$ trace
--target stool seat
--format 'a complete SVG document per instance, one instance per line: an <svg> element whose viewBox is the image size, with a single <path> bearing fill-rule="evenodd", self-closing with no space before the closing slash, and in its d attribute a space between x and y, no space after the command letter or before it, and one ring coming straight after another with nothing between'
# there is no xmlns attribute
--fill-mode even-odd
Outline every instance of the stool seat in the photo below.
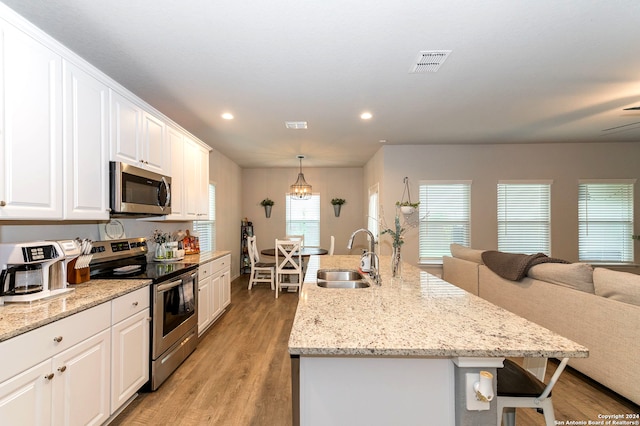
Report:
<svg viewBox="0 0 640 426"><path fill-rule="evenodd" d="M511 360L505 358L504 367L497 370L497 392L498 396L527 397L537 397L541 395L545 389L546 385L529 372Z"/></svg>

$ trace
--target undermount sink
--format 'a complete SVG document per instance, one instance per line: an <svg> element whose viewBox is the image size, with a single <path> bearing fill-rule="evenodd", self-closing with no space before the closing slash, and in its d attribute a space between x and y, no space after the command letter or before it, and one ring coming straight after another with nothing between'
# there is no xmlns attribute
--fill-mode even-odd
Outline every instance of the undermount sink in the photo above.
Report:
<svg viewBox="0 0 640 426"><path fill-rule="evenodd" d="M317 271L317 286L324 288L341 288L346 289L367 288L370 286L363 275L358 271L354 269L322 269Z"/></svg>

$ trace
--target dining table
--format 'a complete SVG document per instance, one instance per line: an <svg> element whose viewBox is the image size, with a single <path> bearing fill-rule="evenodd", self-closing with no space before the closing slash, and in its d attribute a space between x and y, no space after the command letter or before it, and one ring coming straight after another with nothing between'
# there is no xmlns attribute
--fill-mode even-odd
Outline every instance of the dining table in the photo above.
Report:
<svg viewBox="0 0 640 426"><path fill-rule="evenodd" d="M314 255L328 255L328 250L318 247L302 247L299 254L303 257L308 257ZM276 252L276 248L269 248L267 249L263 249L260 253L265 256L275 257Z"/></svg>

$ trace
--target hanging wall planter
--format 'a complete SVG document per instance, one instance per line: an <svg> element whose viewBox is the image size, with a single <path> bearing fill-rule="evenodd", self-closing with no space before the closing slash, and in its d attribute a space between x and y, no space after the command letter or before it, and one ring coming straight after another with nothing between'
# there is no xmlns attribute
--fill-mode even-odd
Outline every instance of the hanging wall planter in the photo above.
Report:
<svg viewBox="0 0 640 426"><path fill-rule="evenodd" d="M333 205L335 217L339 217L340 216L341 208L342 204L343 204L347 201L344 199L338 198L334 198L331 200L331 204Z"/></svg>
<svg viewBox="0 0 640 426"><path fill-rule="evenodd" d="M265 211L266 218L270 218L272 209L272 207L274 204L274 203L271 199L267 198L263 199L260 204L264 207Z"/></svg>
<svg viewBox="0 0 640 426"><path fill-rule="evenodd" d="M413 214L420 203L412 203L411 200L409 188L408 177L404 177L404 182L405 186L401 200L396 202L396 207L400 209L401 213L406 216ZM405 195L407 196L407 200L405 200Z"/></svg>

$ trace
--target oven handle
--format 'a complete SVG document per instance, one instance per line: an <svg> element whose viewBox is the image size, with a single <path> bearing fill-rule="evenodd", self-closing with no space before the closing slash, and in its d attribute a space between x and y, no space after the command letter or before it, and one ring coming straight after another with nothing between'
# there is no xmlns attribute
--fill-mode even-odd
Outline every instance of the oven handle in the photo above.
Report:
<svg viewBox="0 0 640 426"><path fill-rule="evenodd" d="M181 279L166 284L162 284L157 286L157 291L158 293L162 293L170 289L178 286L182 284L183 281Z"/></svg>

